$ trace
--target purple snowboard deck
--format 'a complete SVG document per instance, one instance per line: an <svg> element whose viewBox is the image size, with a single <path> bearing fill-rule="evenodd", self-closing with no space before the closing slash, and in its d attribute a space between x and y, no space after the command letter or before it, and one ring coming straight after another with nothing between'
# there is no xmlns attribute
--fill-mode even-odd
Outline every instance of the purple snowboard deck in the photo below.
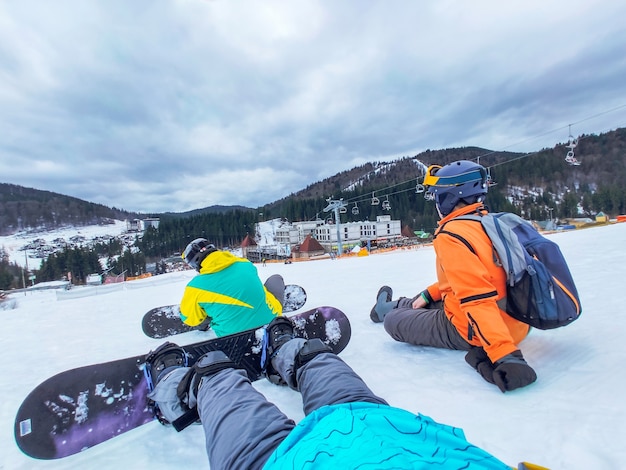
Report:
<svg viewBox="0 0 626 470"><path fill-rule="evenodd" d="M15 421L14 432L17 445L25 454L38 459L57 459L75 454L156 419L147 399L147 383L143 372L144 354L136 356L99 364L90 365L62 372L48 379L35 388L26 398L19 409ZM213 350L223 350L236 363L246 369L251 380L257 380L262 377L260 362L263 327L236 334L183 346L190 356L189 360L192 365L201 355ZM348 345L351 333L350 323L344 313L332 307L320 307L315 309L290 316L294 323L297 335L306 338L320 338L338 354Z"/></svg>

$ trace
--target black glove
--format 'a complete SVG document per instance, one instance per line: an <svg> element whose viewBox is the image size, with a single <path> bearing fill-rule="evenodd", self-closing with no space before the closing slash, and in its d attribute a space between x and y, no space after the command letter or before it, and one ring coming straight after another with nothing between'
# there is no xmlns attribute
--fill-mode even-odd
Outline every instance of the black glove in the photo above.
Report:
<svg viewBox="0 0 626 470"><path fill-rule="evenodd" d="M499 387L502 392L511 391L528 385L536 381L537 376L534 370L527 364L522 355L521 351L518 350L505 356L496 362L493 372L493 383Z"/></svg>
<svg viewBox="0 0 626 470"><path fill-rule="evenodd" d="M493 376L494 366L488 357L483 348L479 347L474 347L466 354L465 359L468 364L478 371L478 372L488 383L495 384Z"/></svg>

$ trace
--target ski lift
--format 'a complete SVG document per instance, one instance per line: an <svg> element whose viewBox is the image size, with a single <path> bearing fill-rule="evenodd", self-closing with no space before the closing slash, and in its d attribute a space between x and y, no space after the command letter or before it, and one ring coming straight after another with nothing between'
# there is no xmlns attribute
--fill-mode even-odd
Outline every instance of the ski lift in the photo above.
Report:
<svg viewBox="0 0 626 470"><path fill-rule="evenodd" d="M372 192L372 196L371 205L378 205L380 204L380 200L376 197L375 198L374 192Z"/></svg>
<svg viewBox="0 0 626 470"><path fill-rule="evenodd" d="M415 192L416 194L423 193L425 191L425 187L421 184L418 182L416 185Z"/></svg>
<svg viewBox="0 0 626 470"><path fill-rule="evenodd" d="M582 163L576 159L574 151L578 143L578 139L574 139L571 133L571 125L569 125L569 134L568 143L566 146L569 150L566 155L565 160L567 163L573 166L578 166Z"/></svg>
<svg viewBox="0 0 626 470"><path fill-rule="evenodd" d="M382 209L387 211L391 210L390 201L389 203L388 196L387 196L385 201L383 201L382 205Z"/></svg>
<svg viewBox="0 0 626 470"><path fill-rule="evenodd" d="M487 176L486 180L487 184L488 187L492 187L497 185L497 182L494 181L490 173L490 168L487 168Z"/></svg>
<svg viewBox="0 0 626 470"><path fill-rule="evenodd" d="M353 215L358 215L359 213L359 209L356 202L355 201L354 206L351 211Z"/></svg>
<svg viewBox="0 0 626 470"><path fill-rule="evenodd" d="M347 208L345 206L341 206L339 209L339 212L342 213L347 213Z"/></svg>

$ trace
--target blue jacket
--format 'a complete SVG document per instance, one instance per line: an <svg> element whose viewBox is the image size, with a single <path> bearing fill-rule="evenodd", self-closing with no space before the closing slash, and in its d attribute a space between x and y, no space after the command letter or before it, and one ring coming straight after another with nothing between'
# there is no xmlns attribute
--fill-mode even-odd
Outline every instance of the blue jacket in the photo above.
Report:
<svg viewBox="0 0 626 470"><path fill-rule="evenodd" d="M378 470L393 469L488 469L511 470L511 468L481 449L467 442L461 429L437 423L427 416L413 414L407 411L389 406L367 403L350 403L322 407L304 418L289 434L274 452L266 464L263 470L278 469L374 469Z"/></svg>
<svg viewBox="0 0 626 470"><path fill-rule="evenodd" d="M191 280L186 287L180 304L181 320L191 326L197 326L209 315L211 327L218 337L232 334L269 323L278 315L282 315L282 305L265 287L258 276L256 267L248 260L224 251L216 251L202 261L200 273Z"/></svg>

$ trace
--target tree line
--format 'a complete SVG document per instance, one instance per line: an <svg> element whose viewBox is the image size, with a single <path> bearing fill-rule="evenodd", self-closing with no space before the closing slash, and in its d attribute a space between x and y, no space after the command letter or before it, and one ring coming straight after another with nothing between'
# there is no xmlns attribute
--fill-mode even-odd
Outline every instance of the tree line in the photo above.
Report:
<svg viewBox="0 0 626 470"><path fill-rule="evenodd" d="M28 278L28 274L25 269L20 266L16 263L10 261L7 251L2 247L0 250L0 291L22 287Z"/></svg>

